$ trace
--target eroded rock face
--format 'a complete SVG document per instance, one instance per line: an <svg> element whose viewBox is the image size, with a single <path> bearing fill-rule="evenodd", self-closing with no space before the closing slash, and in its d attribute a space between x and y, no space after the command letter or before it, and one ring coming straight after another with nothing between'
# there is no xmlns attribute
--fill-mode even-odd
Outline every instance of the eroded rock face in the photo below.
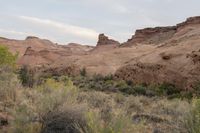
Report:
<svg viewBox="0 0 200 133"><path fill-rule="evenodd" d="M135 44L139 43L150 44L157 44L169 39L174 35L176 31L176 27L174 26L170 27L161 27L151 28L147 28L139 30L136 30L136 32L134 36L130 39L128 40L127 44Z"/></svg>
<svg viewBox="0 0 200 133"><path fill-rule="evenodd" d="M81 68L79 66L71 64L72 65L65 66L49 67L42 70L41 73L45 74L43 75L48 74L54 76L63 76L61 75L75 76L79 75L80 71Z"/></svg>
<svg viewBox="0 0 200 133"><path fill-rule="evenodd" d="M173 84L178 88L185 88L187 85L187 77L185 77L177 72L173 70L171 70L164 65L159 64L143 63L138 63L131 65L127 65L122 67L116 71L116 74L115 74L117 78L129 81L132 81L137 84L143 84L141 83L150 84L157 84L168 83Z"/></svg>
<svg viewBox="0 0 200 133"><path fill-rule="evenodd" d="M191 25L200 24L200 16L195 16L197 17L192 17L188 18L185 22L178 24L177 23L177 28L182 28L182 27Z"/></svg>
<svg viewBox="0 0 200 133"><path fill-rule="evenodd" d="M104 34L100 34L99 37L97 44L97 46L106 45L119 45L120 43L119 42L112 39L110 39L106 36Z"/></svg>
<svg viewBox="0 0 200 133"><path fill-rule="evenodd" d="M136 29L135 35L131 36L133 37L126 42L122 44L124 45L122 46L129 46L139 44L155 44L153 45L164 43L164 42L169 40L170 39L180 30L188 26L196 25L200 24L200 16L196 16L198 17L192 17L187 19L185 22L178 24L175 26L162 27L148 28L137 30Z"/></svg>

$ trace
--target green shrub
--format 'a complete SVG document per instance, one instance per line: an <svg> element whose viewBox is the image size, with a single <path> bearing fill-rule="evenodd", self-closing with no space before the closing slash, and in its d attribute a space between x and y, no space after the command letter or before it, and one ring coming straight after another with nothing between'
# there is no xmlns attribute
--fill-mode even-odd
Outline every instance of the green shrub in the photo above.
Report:
<svg viewBox="0 0 200 133"><path fill-rule="evenodd" d="M17 93L18 89L21 87L16 75L13 73L12 69L10 69L5 67L1 69L4 71L0 72L0 101L7 102L14 102L16 101Z"/></svg>
<svg viewBox="0 0 200 133"><path fill-rule="evenodd" d="M169 96L171 95L180 93L180 90L179 89L175 87L175 85L167 83L164 83L159 86L157 91L160 95L164 95Z"/></svg>
<svg viewBox="0 0 200 133"><path fill-rule="evenodd" d="M95 74L94 76L93 74L92 80L96 82L104 80L104 77L103 76L99 74Z"/></svg>
<svg viewBox="0 0 200 133"><path fill-rule="evenodd" d="M111 74L104 76L104 81L108 81L107 80L111 81L112 80L113 81L114 80L114 76Z"/></svg>
<svg viewBox="0 0 200 133"><path fill-rule="evenodd" d="M122 92L126 94L134 94L135 92L133 88L131 86L127 85L126 81L121 80L121 81L116 82L116 83L115 87L121 92Z"/></svg>
<svg viewBox="0 0 200 133"><path fill-rule="evenodd" d="M146 92L147 88L142 86L136 86L135 85L134 90L137 95L146 95Z"/></svg>
<svg viewBox="0 0 200 133"><path fill-rule="evenodd" d="M126 116L121 113L117 115L113 114L111 114L111 119L108 121L102 121L100 117L97 113L89 112L87 113L88 123L88 129L87 133L130 133L134 132L134 127L132 123L131 117Z"/></svg>
<svg viewBox="0 0 200 133"><path fill-rule="evenodd" d="M19 77L21 81L23 86L29 87L33 87L34 83L35 83L34 78L34 72L29 69L28 66L23 66L19 71Z"/></svg>
<svg viewBox="0 0 200 133"><path fill-rule="evenodd" d="M5 65L6 65L10 66L15 67L16 63L16 61L18 54L14 55L10 52L9 52L8 48L4 46L0 46L0 66Z"/></svg>

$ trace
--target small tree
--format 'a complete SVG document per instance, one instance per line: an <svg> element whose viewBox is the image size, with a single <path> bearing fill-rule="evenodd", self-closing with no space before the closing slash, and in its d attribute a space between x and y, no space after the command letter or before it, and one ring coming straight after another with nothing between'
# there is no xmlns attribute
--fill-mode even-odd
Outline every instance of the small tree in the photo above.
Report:
<svg viewBox="0 0 200 133"><path fill-rule="evenodd" d="M13 55L11 52L9 52L8 48L4 46L0 46L0 66L3 66L7 65L13 67L15 67L16 63L16 61L18 54Z"/></svg>

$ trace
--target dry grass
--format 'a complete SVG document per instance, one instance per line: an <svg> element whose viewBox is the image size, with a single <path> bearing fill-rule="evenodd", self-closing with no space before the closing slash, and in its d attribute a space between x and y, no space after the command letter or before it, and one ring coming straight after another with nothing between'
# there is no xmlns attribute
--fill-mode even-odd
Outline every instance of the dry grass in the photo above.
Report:
<svg viewBox="0 0 200 133"><path fill-rule="evenodd" d="M187 100L175 99L170 100L166 98L126 95L126 96L121 93L114 93L110 92L108 93L91 90L92 91L80 91L74 86L70 79L66 77L62 77L56 80L52 79L47 79L44 84L31 89L27 88L17 87L19 83L15 76L14 76L4 79L10 83L10 87L1 85L2 90L10 88L12 90L5 93L6 98L1 99L2 104L9 101L4 99L11 99L13 106L8 106L6 112L9 112L13 119L9 121L9 131L13 133L38 133L42 132L45 133L49 132L54 133L58 132L65 133L69 132L74 133L141 133L150 133L154 132L167 133L187 133L187 127L185 123L186 116L191 113L191 109L194 108ZM1 80L5 78L5 74L0 74ZM12 78L16 79L12 82L9 82ZM193 117L192 122L197 119ZM13 98L13 93L17 96ZM195 124L190 122L190 126Z"/></svg>

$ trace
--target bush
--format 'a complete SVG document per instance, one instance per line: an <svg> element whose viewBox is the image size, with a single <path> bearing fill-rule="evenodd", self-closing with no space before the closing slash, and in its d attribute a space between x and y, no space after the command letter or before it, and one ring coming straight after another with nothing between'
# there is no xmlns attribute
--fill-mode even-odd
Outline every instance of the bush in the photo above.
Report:
<svg viewBox="0 0 200 133"><path fill-rule="evenodd" d="M100 117L97 113L90 112L89 111L87 115L88 123L88 129L87 133L132 133L134 131L134 127L132 123L131 117L126 116L122 114L114 115L116 114L109 114L111 115L111 119L108 121L102 121Z"/></svg>
<svg viewBox="0 0 200 133"><path fill-rule="evenodd" d="M16 75L13 73L12 69L10 69L6 67L2 68L3 71L0 74L0 101L9 102L7 101L12 102L16 101L17 94L17 90L21 87Z"/></svg>
<svg viewBox="0 0 200 133"><path fill-rule="evenodd" d="M11 127L10 132L15 133L40 133L41 127L42 126L38 119L38 118L35 113L36 113L35 107L32 104L28 99L23 99L19 105L17 106L12 114L14 118L14 119L11 124Z"/></svg>
<svg viewBox="0 0 200 133"><path fill-rule="evenodd" d="M42 85L38 86L33 89L29 90L30 89L23 89L21 93L19 101L15 104L17 104L12 114L13 114L14 120L12 123L12 132L17 133L19 132L24 133L35 133L36 131L40 131L41 127L44 127L44 124L46 124L47 117L50 112L54 112L55 113L64 106L70 106L76 103L77 95L77 90L73 85L69 78L65 77L60 77L57 82L55 79L47 79Z"/></svg>
<svg viewBox="0 0 200 133"><path fill-rule="evenodd" d="M96 82L101 81L105 80L104 79L104 77L103 76L99 74L95 74L94 76L93 74L92 80Z"/></svg>
<svg viewBox="0 0 200 133"><path fill-rule="evenodd" d="M86 120L84 117L84 111L79 107L70 107L62 109L53 112L49 112L44 118L44 120L41 133L86 133L87 125Z"/></svg>
<svg viewBox="0 0 200 133"><path fill-rule="evenodd" d="M159 86L157 91L160 95L164 95L168 96L176 94L179 94L180 93L180 89L176 88L175 85L167 83L164 83Z"/></svg>
<svg viewBox="0 0 200 133"><path fill-rule="evenodd" d="M134 89L125 82L126 81L120 80L122 81L117 81L116 85L115 86L118 90L124 93L129 94L135 94L135 93Z"/></svg>
<svg viewBox="0 0 200 133"><path fill-rule="evenodd" d="M63 77L59 78L59 81L57 81L53 79L48 79L41 85L35 88L37 90L38 94L39 97L36 99L37 109L40 113L41 116L45 115L47 113L53 111L67 103L68 104L72 104L76 101L77 95L77 91L76 87L73 86L73 84L70 79L64 78L66 77Z"/></svg>
<svg viewBox="0 0 200 133"><path fill-rule="evenodd" d="M19 77L21 81L23 86L29 87L33 87L34 83L35 83L34 78L34 72L29 69L28 66L23 66L19 71Z"/></svg>
<svg viewBox="0 0 200 133"><path fill-rule="evenodd" d="M86 68L84 68L80 70L80 75L84 77L87 76Z"/></svg>
<svg viewBox="0 0 200 133"><path fill-rule="evenodd" d="M8 48L4 46L0 46L0 66L5 65L6 65L10 66L15 67L16 63L16 61L18 54L14 55L10 52L9 52Z"/></svg>
<svg viewBox="0 0 200 133"><path fill-rule="evenodd" d="M147 88L142 86L135 86L134 89L136 94L141 95L146 95Z"/></svg>
<svg viewBox="0 0 200 133"><path fill-rule="evenodd" d="M200 97L200 82L199 82L195 85L194 90L194 95L197 95L195 96Z"/></svg>
<svg viewBox="0 0 200 133"><path fill-rule="evenodd" d="M189 133L200 133L200 99L197 99L193 100L193 107L191 111L186 118L185 125L186 123L186 128L188 132Z"/></svg>

